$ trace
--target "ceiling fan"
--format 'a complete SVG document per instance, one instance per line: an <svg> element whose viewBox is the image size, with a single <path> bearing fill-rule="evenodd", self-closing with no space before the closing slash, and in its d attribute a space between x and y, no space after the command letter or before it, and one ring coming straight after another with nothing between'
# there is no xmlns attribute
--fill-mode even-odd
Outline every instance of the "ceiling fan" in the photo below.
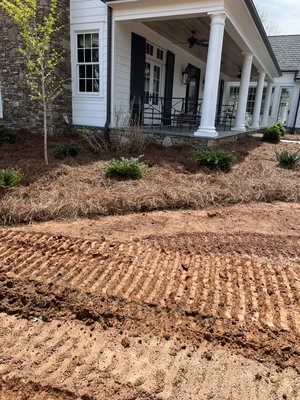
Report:
<svg viewBox="0 0 300 400"><path fill-rule="evenodd" d="M189 46L189 48L193 48L196 45L205 46L203 47L208 47L208 41L204 39L199 39L195 37L196 31L191 31L192 36L191 36L187 38L187 42Z"/></svg>
<svg viewBox="0 0 300 400"><path fill-rule="evenodd" d="M208 47L208 40L202 39L197 39L199 38L195 37L196 31L192 30L191 32L191 36L187 38L186 42L178 42L176 43L181 43L188 44L189 49L190 48L192 48L196 45L205 46L203 47Z"/></svg>

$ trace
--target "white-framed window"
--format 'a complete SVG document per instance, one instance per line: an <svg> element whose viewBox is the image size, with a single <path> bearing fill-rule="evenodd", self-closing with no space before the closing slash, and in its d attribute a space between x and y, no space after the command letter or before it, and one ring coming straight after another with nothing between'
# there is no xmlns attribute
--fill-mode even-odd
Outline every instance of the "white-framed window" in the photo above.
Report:
<svg viewBox="0 0 300 400"><path fill-rule="evenodd" d="M248 95L246 112L250 114L253 114L254 107L256 95L256 87L252 86L250 86L248 91ZM240 86L230 86L229 101L229 105L234 105L235 110L236 110L238 102ZM266 86L263 90L262 100L260 114L262 115L264 110L266 94Z"/></svg>
<svg viewBox="0 0 300 400"><path fill-rule="evenodd" d="M76 35L77 80L78 93L100 93L100 78L99 39L99 32L78 32Z"/></svg>
<svg viewBox="0 0 300 400"><path fill-rule="evenodd" d="M166 51L154 44L147 41L146 44L146 52L145 75L144 96L145 100L145 104L159 105L159 97L161 96L163 87L163 80L162 76L163 70L163 65L165 61Z"/></svg>

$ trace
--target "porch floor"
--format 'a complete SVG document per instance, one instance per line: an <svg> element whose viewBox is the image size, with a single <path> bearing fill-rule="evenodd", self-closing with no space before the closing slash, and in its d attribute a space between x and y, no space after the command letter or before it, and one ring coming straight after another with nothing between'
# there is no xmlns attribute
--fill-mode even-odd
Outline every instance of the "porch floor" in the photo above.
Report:
<svg viewBox="0 0 300 400"><path fill-rule="evenodd" d="M190 138L196 140L211 140L216 141L224 139L228 139L232 138L233 139L243 136L247 136L258 131L257 129L253 129L249 128L245 131L236 131L230 130L226 131L222 130L217 131L219 136L215 137L202 136L200 137L194 135L194 131L189 128L180 128L172 127L172 128L157 126L158 127L153 126L149 127L141 127L141 130L146 133L150 133L155 135L172 136L180 137L185 138Z"/></svg>

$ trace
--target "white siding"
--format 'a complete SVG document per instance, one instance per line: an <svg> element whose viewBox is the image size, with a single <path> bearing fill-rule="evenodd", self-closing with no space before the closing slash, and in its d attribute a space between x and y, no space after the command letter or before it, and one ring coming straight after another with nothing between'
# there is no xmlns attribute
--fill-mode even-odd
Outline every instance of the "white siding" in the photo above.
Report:
<svg viewBox="0 0 300 400"><path fill-rule="evenodd" d="M107 71L107 6L99 0L71 0L70 13L71 56L72 64L72 97L73 119L73 124L93 126L104 126L106 119L106 91L107 79L106 80ZM100 62L100 90L99 94L87 93L79 93L78 88L77 76L76 45L76 34L82 32L98 32L100 40L99 56Z"/></svg>

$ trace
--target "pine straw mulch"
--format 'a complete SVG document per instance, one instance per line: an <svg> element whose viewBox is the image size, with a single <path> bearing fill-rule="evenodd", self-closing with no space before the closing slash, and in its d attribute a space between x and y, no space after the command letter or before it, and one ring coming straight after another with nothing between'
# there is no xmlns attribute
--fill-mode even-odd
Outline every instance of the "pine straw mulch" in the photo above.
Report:
<svg viewBox="0 0 300 400"><path fill-rule="evenodd" d="M42 145L42 137L22 132L15 144L0 144L0 168L19 168L23 174L23 181L12 190L0 192L0 225L59 219L73 219L79 217L96 217L96 216L169 209L199 209L212 206L254 202L270 202L275 201L298 202L300 198L300 168L289 170L279 167L275 155L275 151L284 148L292 150L299 149L299 144L282 144L276 145L264 143L258 138L250 137L242 138L234 143L222 145L222 147L233 152L235 157L235 163L231 172L225 173L197 169L192 161L193 148L188 146L165 148L152 144L145 150L143 160L149 167L145 177L138 181L117 182L104 178L102 170L105 162L119 156L112 151L101 154L95 154L77 137L52 138L49 143L50 167L45 167L43 163ZM54 143L75 142L80 141L84 148L82 154L76 158L68 158L61 161L54 158L51 148Z"/></svg>

